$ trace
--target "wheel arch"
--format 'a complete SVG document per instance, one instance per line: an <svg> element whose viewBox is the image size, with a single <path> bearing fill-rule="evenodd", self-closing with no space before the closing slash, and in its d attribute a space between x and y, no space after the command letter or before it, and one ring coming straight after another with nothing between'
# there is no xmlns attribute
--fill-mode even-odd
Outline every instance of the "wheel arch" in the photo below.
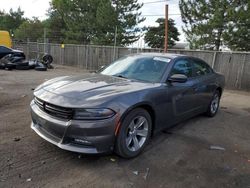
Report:
<svg viewBox="0 0 250 188"><path fill-rule="evenodd" d="M130 107L124 112L120 118L120 122L122 122L124 118L125 118L128 113L137 108L141 108L147 111L149 114L151 118L152 122L152 127L151 136L153 135L155 127L156 117L155 111L153 107L150 103L146 102L140 102L142 103L138 103Z"/></svg>
<svg viewBox="0 0 250 188"><path fill-rule="evenodd" d="M222 94L223 91L221 87L217 87L216 90L217 91L219 91L220 95L221 98Z"/></svg>

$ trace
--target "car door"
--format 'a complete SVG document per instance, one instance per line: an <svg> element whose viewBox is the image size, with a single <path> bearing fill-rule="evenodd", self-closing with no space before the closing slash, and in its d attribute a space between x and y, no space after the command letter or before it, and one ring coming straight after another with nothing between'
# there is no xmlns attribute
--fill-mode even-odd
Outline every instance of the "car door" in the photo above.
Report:
<svg viewBox="0 0 250 188"><path fill-rule="evenodd" d="M209 104L213 94L214 89L215 91L214 80L213 71L211 67L206 63L202 60L197 58L191 58L191 60L193 64L193 76L198 82L196 89L196 95L200 97L197 98L197 102L199 106L205 110Z"/></svg>
<svg viewBox="0 0 250 188"><path fill-rule="evenodd" d="M177 59L173 66L170 72L169 77L170 77L175 74L183 74L187 76L187 80L185 83L175 82L170 82L169 85L169 92L172 102L173 111L176 121L180 121L183 118L189 117L195 114L199 108L199 104L197 101L197 97L200 97L196 94L197 88L198 84L199 86L199 81L193 77L193 68L192 61L188 58Z"/></svg>

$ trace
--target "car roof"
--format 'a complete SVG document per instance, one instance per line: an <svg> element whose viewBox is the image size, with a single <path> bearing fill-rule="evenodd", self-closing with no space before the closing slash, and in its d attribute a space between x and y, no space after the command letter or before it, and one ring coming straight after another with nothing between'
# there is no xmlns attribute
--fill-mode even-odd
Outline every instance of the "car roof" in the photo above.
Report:
<svg viewBox="0 0 250 188"><path fill-rule="evenodd" d="M12 49L3 45L0 45L0 47L5 47L3 48Z"/></svg>
<svg viewBox="0 0 250 188"><path fill-rule="evenodd" d="M154 57L152 56L165 57L171 59L173 59L179 57L189 57L187 56L182 54L166 53L149 52L148 52L146 53L140 53L130 54L127 56L147 56L152 57L150 56Z"/></svg>

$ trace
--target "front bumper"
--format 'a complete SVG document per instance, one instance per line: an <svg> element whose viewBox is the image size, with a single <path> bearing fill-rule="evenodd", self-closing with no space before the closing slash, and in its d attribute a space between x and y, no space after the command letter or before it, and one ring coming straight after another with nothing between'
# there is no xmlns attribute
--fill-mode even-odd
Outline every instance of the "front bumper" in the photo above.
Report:
<svg viewBox="0 0 250 188"><path fill-rule="evenodd" d="M101 120L90 121L70 120L66 120L53 117L40 109L32 100L31 105L31 114L32 120L31 127L39 136L62 149L70 151L89 154L106 153L112 151L114 146L115 136L115 120L116 116L109 119Z"/></svg>

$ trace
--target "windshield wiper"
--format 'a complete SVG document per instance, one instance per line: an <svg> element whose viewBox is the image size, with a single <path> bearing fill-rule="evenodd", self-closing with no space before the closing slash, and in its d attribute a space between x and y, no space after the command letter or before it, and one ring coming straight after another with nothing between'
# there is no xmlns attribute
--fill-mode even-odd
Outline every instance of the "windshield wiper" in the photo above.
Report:
<svg viewBox="0 0 250 188"><path fill-rule="evenodd" d="M119 74L115 75L112 76L123 78L128 79L128 78L123 75Z"/></svg>

